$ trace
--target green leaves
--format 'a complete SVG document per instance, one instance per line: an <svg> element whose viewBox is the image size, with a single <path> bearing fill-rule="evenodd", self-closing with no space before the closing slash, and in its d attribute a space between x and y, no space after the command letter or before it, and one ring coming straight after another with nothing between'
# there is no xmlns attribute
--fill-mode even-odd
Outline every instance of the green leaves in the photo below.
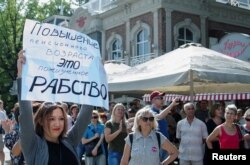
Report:
<svg viewBox="0 0 250 165"><path fill-rule="evenodd" d="M59 15L60 7L63 6L63 13L65 16L69 16L72 14L69 2L68 4L65 0L50 0L48 3L44 4L39 3L39 0L0 0L0 98L3 99L8 108L4 108L7 110L10 110L16 101L16 96L11 96L9 92L13 84L13 80L15 80L17 75L16 68L17 54L22 48L22 38L25 19L31 19L39 21L42 21L48 17L54 15Z"/></svg>

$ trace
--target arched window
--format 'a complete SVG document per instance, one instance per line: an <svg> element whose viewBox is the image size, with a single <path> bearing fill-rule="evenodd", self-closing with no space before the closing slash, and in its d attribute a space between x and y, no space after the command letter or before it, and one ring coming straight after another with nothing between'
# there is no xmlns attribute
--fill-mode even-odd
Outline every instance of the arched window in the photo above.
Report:
<svg viewBox="0 0 250 165"><path fill-rule="evenodd" d="M121 42L120 41L116 39L112 44L111 57L112 59L110 60L121 60L122 56L121 47Z"/></svg>
<svg viewBox="0 0 250 165"><path fill-rule="evenodd" d="M200 35L201 33L199 28L194 24L190 18L186 18L184 21L177 23L174 27L174 48L177 48L182 45L188 43L192 42L197 43L201 42L200 41Z"/></svg>
<svg viewBox="0 0 250 165"><path fill-rule="evenodd" d="M184 27L179 29L178 42L178 46L180 46L184 44L194 42L193 37L193 32L188 29L189 28Z"/></svg>
<svg viewBox="0 0 250 165"><path fill-rule="evenodd" d="M136 55L138 56L148 54L150 53L149 46L149 42L148 38L149 34L148 34L147 30L144 29L142 30L137 33L136 40Z"/></svg>
<svg viewBox="0 0 250 165"><path fill-rule="evenodd" d="M110 37L108 39L106 43L106 48L108 57L105 59L110 60L118 60L118 61L123 59L123 47L122 38L119 34L113 33L112 33Z"/></svg>

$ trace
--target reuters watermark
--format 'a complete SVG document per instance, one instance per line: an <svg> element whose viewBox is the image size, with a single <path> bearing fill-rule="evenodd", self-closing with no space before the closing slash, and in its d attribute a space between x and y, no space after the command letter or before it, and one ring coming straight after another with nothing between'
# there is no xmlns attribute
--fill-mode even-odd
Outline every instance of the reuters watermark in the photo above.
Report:
<svg viewBox="0 0 250 165"><path fill-rule="evenodd" d="M239 160L237 161L242 160L247 160L247 155L241 154L243 155L239 155L233 154L232 153L224 155L223 153L223 155L218 153L212 153L212 160Z"/></svg>

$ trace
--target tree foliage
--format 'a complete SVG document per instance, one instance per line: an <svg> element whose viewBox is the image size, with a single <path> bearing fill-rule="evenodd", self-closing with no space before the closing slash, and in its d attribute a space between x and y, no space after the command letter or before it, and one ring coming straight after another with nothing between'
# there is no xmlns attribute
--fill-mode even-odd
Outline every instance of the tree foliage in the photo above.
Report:
<svg viewBox="0 0 250 165"><path fill-rule="evenodd" d="M39 21L42 21L48 17L54 15L58 15L60 10L60 6L64 6L63 11L63 15L70 16L72 12L70 8L70 4L64 1L58 0L52 0L44 4L40 4L38 0L0 0L0 99L4 100L6 106L7 104L6 110L10 110L10 109L14 104L17 100L16 96L10 94L10 89L12 88L13 82L16 78L16 63L18 51L22 49L22 37L24 25L26 19L31 19Z"/></svg>

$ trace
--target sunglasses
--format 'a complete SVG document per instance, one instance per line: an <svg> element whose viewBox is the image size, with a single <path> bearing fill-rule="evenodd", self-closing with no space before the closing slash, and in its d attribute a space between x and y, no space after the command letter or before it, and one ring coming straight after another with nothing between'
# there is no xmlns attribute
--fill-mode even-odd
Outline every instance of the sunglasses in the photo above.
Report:
<svg viewBox="0 0 250 165"><path fill-rule="evenodd" d="M148 121L153 122L154 121L154 117L142 117L142 119L141 117L142 121L147 122Z"/></svg>
<svg viewBox="0 0 250 165"><path fill-rule="evenodd" d="M61 104L58 102L43 102L41 105L41 107L48 109L52 108L53 109L57 107L58 107L62 108Z"/></svg>
<svg viewBox="0 0 250 165"><path fill-rule="evenodd" d="M60 105L63 105L59 102L43 102L42 104L46 106Z"/></svg>
<svg viewBox="0 0 250 165"><path fill-rule="evenodd" d="M159 96L155 97L155 99L158 99L163 100L163 96Z"/></svg>
<svg viewBox="0 0 250 165"><path fill-rule="evenodd" d="M98 116L92 116L92 119L98 119Z"/></svg>
<svg viewBox="0 0 250 165"><path fill-rule="evenodd" d="M245 119L246 121L250 121L250 119L246 118Z"/></svg>

